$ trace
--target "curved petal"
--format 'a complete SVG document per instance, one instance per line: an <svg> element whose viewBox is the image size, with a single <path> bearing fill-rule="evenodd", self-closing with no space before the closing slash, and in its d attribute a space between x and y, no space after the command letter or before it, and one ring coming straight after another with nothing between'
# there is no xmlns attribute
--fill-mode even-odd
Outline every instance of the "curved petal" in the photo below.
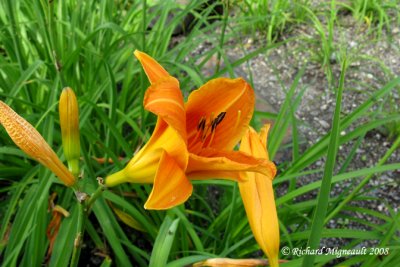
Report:
<svg viewBox="0 0 400 267"><path fill-rule="evenodd" d="M134 54L136 57L140 62L151 84L156 83L159 79L163 78L168 77L170 76L168 72L155 60L151 57L145 53L137 50L136 51L135 49Z"/></svg>
<svg viewBox="0 0 400 267"><path fill-rule="evenodd" d="M188 136L189 151L196 154L204 147L209 147L222 150L231 150L239 142L241 137L246 130L253 113L255 98L254 93L250 85L240 78L236 79L218 78L208 82L197 90L193 91L190 95L186 105L186 113L187 123L186 127ZM205 138L199 138L198 128L202 119L206 120L206 131L215 119L223 113L222 119L217 123L214 135L210 134Z"/></svg>
<svg viewBox="0 0 400 267"><path fill-rule="evenodd" d="M177 164L185 171L188 163L189 155L187 150L186 141L175 128L169 126L164 120L159 117L156 126L150 139L143 148L134 156L140 158L147 154L152 154L156 151L160 149L165 150L170 156L174 158ZM159 152L158 161L160 158L161 152L157 151Z"/></svg>
<svg viewBox="0 0 400 267"><path fill-rule="evenodd" d="M175 161L173 157L169 156L167 152L163 150L154 182L153 188L151 193L147 201L144 205L145 209L156 209L158 210L171 208L184 202L189 198L192 193L193 189L192 185L186 176L184 171L179 166Z"/></svg>
<svg viewBox="0 0 400 267"><path fill-rule="evenodd" d="M248 131L244 134L241 140L240 148L239 150L250 154L255 157L259 158L268 159L268 154L266 148L266 141L264 142L261 140L260 135L264 136L267 133L261 131L259 135L252 127L248 127Z"/></svg>
<svg viewBox="0 0 400 267"><path fill-rule="evenodd" d="M266 146L267 146L267 138L270 124L264 125L259 134L250 126L243 136L241 142L239 151L250 154L255 157L264 159L269 161L269 157ZM274 166L274 172L271 172L268 176L272 181L275 177L276 173L276 169L275 165L271 162Z"/></svg>
<svg viewBox="0 0 400 267"><path fill-rule="evenodd" d="M275 164L267 160L255 158L245 153L237 151L225 152L227 151L217 151L213 149L206 149L202 151L201 155L196 155L189 152L189 163L186 171L189 177L194 179L215 178L221 178L237 180L243 180L238 177L238 173L244 171L259 172L269 176L274 176L276 172ZM224 175L222 176L216 176L218 175Z"/></svg>
<svg viewBox="0 0 400 267"><path fill-rule="evenodd" d="M143 148L132 158L124 169L116 173L109 175L105 180L106 186L112 187L124 182L139 183L153 183L158 169L160 160L164 151L168 153L169 157L174 158L174 162L183 170L185 170L188 163L188 154L185 143L177 132L166 124L162 119L159 119L152 136Z"/></svg>
<svg viewBox="0 0 400 267"><path fill-rule="evenodd" d="M159 79L157 82L152 84L147 90L144 97L144 108L162 118L166 123L177 131L186 143L186 121L184 103L182 94L180 90L178 80L173 77L169 76L168 77Z"/></svg>
<svg viewBox="0 0 400 267"><path fill-rule="evenodd" d="M270 128L270 124L265 124L261 129L259 134L259 138L262 144L262 145L265 149L266 158L269 159L269 156L266 150L267 149L267 145L268 133Z"/></svg>

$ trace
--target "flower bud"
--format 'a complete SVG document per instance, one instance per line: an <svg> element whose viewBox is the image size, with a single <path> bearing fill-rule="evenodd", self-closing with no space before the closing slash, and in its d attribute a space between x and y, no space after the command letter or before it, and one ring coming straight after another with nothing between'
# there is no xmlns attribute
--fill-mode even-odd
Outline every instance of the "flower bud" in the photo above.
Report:
<svg viewBox="0 0 400 267"><path fill-rule="evenodd" d="M274 267L279 266L279 247L280 241L279 224L274 196L273 186L272 182L276 174L276 168L274 164L271 164L271 172L267 175L258 173L244 172L239 174L248 178L245 182L238 183L240 192L251 229L257 242L269 259L269 266ZM269 160L267 148L267 138L270 125L266 124L261 130L259 135L250 126L241 139L240 151L251 154L252 156Z"/></svg>
<svg viewBox="0 0 400 267"><path fill-rule="evenodd" d="M76 180L61 161L36 129L7 105L4 102L0 101L0 123L2 124L13 141L18 147L31 157L49 169L63 181L65 185L70 186L74 185Z"/></svg>
<svg viewBox="0 0 400 267"><path fill-rule="evenodd" d="M75 94L71 88L67 87L62 90L59 102L59 110L60 122L62 137L62 142L65 156L67 160L69 168L76 178L79 174L80 145L79 130L79 114L77 100Z"/></svg>

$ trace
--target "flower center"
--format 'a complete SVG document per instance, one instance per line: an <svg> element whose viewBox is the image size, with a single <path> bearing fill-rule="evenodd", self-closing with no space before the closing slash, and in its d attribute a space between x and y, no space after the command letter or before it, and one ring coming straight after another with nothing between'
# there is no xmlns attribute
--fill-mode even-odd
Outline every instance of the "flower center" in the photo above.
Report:
<svg viewBox="0 0 400 267"><path fill-rule="evenodd" d="M197 129L198 133L200 133L201 137L201 141L204 142L209 135L213 136L218 125L219 124L221 123L224 118L226 114L226 112L221 112L214 120L213 116L214 114L212 113L210 117L209 123L207 123L207 121L205 117L203 116L200 120L198 124Z"/></svg>
<svg viewBox="0 0 400 267"><path fill-rule="evenodd" d="M207 139L209 140L207 146L207 147L210 146L213 140L216 130L217 126L222 122L226 114L226 112L220 112L214 119L214 113L211 113L211 114L208 120L205 116L201 117L198 123L197 128L197 133L195 137L191 142L195 142L200 139L201 141L201 147L203 147Z"/></svg>

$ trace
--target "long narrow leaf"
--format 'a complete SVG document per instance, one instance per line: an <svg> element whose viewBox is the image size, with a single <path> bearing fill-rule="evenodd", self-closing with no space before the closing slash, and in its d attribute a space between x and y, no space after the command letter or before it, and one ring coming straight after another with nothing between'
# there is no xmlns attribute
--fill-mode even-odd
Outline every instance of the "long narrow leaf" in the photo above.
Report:
<svg viewBox="0 0 400 267"><path fill-rule="evenodd" d="M334 114L330 142L328 149L327 159L318 197L318 202L314 213L310 236L307 244L312 249L317 249L320 243L321 235L328 206L331 183L331 181L335 164L338 147L339 139L340 119L340 115L345 73L347 67L345 59L342 64L341 74L337 93L336 106ZM303 267L312 266L315 259L315 255L305 255L302 265Z"/></svg>
<svg viewBox="0 0 400 267"><path fill-rule="evenodd" d="M151 256L150 260L149 267L165 266L168 260L169 255L171 248L180 219L178 218L174 220L171 216L167 215L164 219L163 224L162 224L154 245Z"/></svg>

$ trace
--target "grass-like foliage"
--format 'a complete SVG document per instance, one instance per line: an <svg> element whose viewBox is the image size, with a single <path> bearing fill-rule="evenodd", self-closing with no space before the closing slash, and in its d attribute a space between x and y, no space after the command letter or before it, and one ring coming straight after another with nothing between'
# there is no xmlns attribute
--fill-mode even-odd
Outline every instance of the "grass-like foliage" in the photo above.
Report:
<svg viewBox="0 0 400 267"><path fill-rule="evenodd" d="M178 4L173 1L88 1L2 0L0 4L0 99L33 125L62 160L66 160L63 152L58 105L63 87L71 87L77 96L79 108L81 190L93 198L85 205L79 203L72 189L64 186L53 173L27 156L12 141L4 128L0 126L0 266L85 266L89 264L101 266L186 266L212 258L264 258L249 226L237 183L226 180L198 180L193 182L195 192L185 204L165 211L150 211L142 208L151 191L151 185L125 183L103 191L99 186L99 179L122 169L128 161L148 140L156 123L156 117L143 109L143 98L149 83L139 63L132 55L136 49L144 51L159 61L173 76L178 78L184 95L213 78L221 76L235 77L235 68L260 54L266 54L291 41L280 38L282 32L297 25L312 26L320 40L304 38L305 42L320 44L310 55L316 56L336 96L331 129L312 144L304 144L299 132L300 121L295 114L308 88L299 86L306 65L293 79L288 89L281 80L286 97L275 114L255 110L251 125L258 131L266 117L273 123L268 140L268 151L272 161L279 151L290 151L291 156L276 164L279 171L272 184L280 193L276 200L281 236L280 246L292 248L319 248L322 239L347 240L341 249L350 249L369 245L390 249L388 255L356 255L340 258L344 265L377 266L395 266L400 256L400 218L397 212L398 203L387 203L388 214L358 203L370 200L385 201L367 195L369 181L383 173L400 170L400 163L386 163L399 146L400 140L397 129L400 119L399 107L394 104L389 115L383 111L389 106L383 105L400 86L400 78L392 76L382 87L374 91L358 106L348 113L342 112L341 103L351 92L347 86L347 76L353 57L338 46L333 37L339 9L346 8L360 21L375 29L378 38L384 30L390 29L388 11L395 4L384 1L353 1L352 5L329 0L323 11L327 19L323 20L310 1L252 1L190 1L186 4ZM347 169L368 132L388 125L395 128L386 153L373 165L359 169ZM280 254L281 266L321 266L337 262L336 255L309 255L297 256ZM241 46L238 36L247 35L250 29L253 37L260 34L268 43L250 52L243 48L244 56L232 60L226 53L231 44ZM361 229L340 228L330 229L326 225L331 220L357 224ZM335 51L341 68L340 78L335 79L330 60ZM340 194L331 195L331 188L345 181L351 185ZM308 184L296 185L298 177L319 177ZM372 220L363 220L354 214L366 214ZM352 147L347 154L340 150L342 146ZM323 166L316 167L316 161L324 162ZM289 131L290 141L283 141ZM383 114L375 114L374 108Z"/></svg>

